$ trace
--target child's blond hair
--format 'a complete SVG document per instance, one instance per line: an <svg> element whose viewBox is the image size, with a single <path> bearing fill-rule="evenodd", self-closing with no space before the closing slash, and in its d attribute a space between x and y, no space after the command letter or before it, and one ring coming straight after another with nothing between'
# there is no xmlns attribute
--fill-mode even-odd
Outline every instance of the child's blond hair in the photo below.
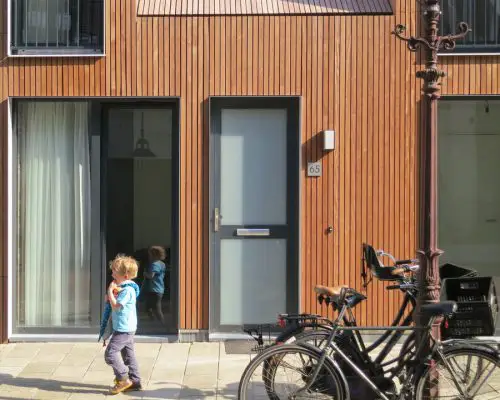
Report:
<svg viewBox="0 0 500 400"><path fill-rule="evenodd" d="M110 267L111 270L116 271L120 274L124 276L126 275L129 279L133 279L137 277L138 273L138 265L136 260L132 257L121 254L118 254L112 262L111 260Z"/></svg>

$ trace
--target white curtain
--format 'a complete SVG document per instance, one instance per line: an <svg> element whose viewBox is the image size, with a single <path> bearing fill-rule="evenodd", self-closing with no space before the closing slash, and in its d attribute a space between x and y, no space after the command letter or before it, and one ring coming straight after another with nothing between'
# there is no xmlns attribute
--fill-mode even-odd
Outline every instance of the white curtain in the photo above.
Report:
<svg viewBox="0 0 500 400"><path fill-rule="evenodd" d="M21 314L20 322L25 326L47 327L88 326L90 319L90 176L88 122L88 104L81 102L24 102L19 105L18 125L19 129L19 166L20 170L19 211L19 268L18 283Z"/></svg>

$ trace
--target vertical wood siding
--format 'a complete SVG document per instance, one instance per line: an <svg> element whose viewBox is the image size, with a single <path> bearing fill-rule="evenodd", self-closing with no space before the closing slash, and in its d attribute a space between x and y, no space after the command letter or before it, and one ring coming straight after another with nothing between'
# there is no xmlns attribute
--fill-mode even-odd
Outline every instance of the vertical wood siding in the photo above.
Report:
<svg viewBox="0 0 500 400"><path fill-rule="evenodd" d="M312 288L314 284L349 284L361 290L361 245L365 241L403 258L415 256L417 207L417 130L419 115L420 81L414 77L420 66L416 56L389 34L396 23L404 23L415 34L416 1L399 0L396 16L225 16L203 17L137 17L135 0L107 0L106 56L99 58L19 58L3 60L0 70L0 125L0 209L7 210L6 176L7 142L6 100L8 96L177 96L181 97L180 236L180 328L185 329L207 329L209 319L208 291L209 287L208 130L207 98L211 95L299 95L302 99L301 128L304 166L301 172L301 310L319 312ZM499 94L498 57L461 57L441 58L448 76L443 85L444 94ZM367 290L369 300L361 306L358 314L364 324L387 324L396 311L399 295L384 290L382 283L374 282ZM0 303L5 302L7 224L5 210L0 215ZM335 129L337 134L336 150L324 154L317 136L322 129ZM318 159L322 161L324 174L318 179L305 178L305 162ZM6 54L6 2L0 11L2 59ZM6 325L0 320L0 340L6 340ZM6 305L0 304L0 318L5 319ZM331 223L335 234L326 235L325 230Z"/></svg>

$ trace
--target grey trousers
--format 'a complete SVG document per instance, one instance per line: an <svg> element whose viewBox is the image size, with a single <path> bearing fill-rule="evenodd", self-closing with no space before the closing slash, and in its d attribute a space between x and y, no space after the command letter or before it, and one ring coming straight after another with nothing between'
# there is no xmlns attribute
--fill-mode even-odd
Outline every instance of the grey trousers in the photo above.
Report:
<svg viewBox="0 0 500 400"><path fill-rule="evenodd" d="M105 362L113 368L116 379L123 380L128 377L135 383L140 383L140 378L137 360L135 355L134 342L134 333L113 332L113 333L105 352Z"/></svg>

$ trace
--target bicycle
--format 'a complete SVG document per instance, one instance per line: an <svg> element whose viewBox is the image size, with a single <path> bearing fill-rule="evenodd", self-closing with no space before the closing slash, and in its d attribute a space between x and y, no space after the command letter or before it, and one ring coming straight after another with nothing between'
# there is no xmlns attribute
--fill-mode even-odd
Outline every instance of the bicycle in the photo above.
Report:
<svg viewBox="0 0 500 400"><path fill-rule="evenodd" d="M343 316L349 307L348 300L357 292L352 289L344 289L339 301L343 306L336 320L331 322L332 326L326 345L320 349L305 343L287 344L270 347L254 358L245 370L240 382L238 395L241 400L252 398L290 399L319 398L343 400L351 398L347 377L335 361L341 359L373 392L377 398L385 400L402 400L436 398L436 393L451 399L478 399L482 396L495 395L484 399L500 398L500 369L499 352L483 345L493 345L497 343L471 343L462 339L452 339L442 342L433 339L430 354L422 354L431 337L431 325L437 317L453 315L457 303L450 301L426 305L421 308L429 318L429 323L425 328L407 326L403 327L391 327L392 330L422 330L422 338L417 346L416 342L411 356L404 361L405 378L399 388L395 386L386 387L364 371L360 365L353 361L339 345L336 340L338 335L347 331L359 331L373 328L341 326ZM288 356L298 354L299 365L290 369L298 374L298 379L291 391L284 398L277 394L281 388L290 386L277 380L278 368L283 369L291 365ZM272 379L265 380L263 385L253 385L251 397L248 392L250 378L263 361L274 365ZM466 357L465 365L460 365L459 361ZM493 372L498 375L492 377Z"/></svg>
<svg viewBox="0 0 500 400"><path fill-rule="evenodd" d="M400 289L404 294L403 301L391 325L392 326L408 325L411 321L413 312L415 308L417 291L413 274L418 269L418 265L414 265L415 260L396 260L391 254L381 250L375 251L372 246L363 244L364 264L368 264L372 274L378 279L384 281L395 281L400 284L388 286L388 290ZM258 342L252 350L256 352L260 352L272 345L284 343L292 343L296 341L310 341L314 343L319 339L323 340L325 332L332 330L328 319L316 314L278 314L278 326L285 330L277 336L275 340L271 340L271 325L260 325L256 328L244 330ZM388 339L390 339L383 348L377 358L377 362L384 360L402 336L402 332L394 331L388 331L368 347L358 336L362 352L369 353L377 349ZM318 302L332 307L333 311L339 311L341 307L337 302L341 290L347 286L329 287L317 285L314 289L318 296ZM394 262L393 266L384 267L378 259L379 256L387 256ZM343 322L347 325L357 327L357 322L352 313L349 314L350 319ZM264 333L267 329L268 337L267 344L264 343ZM411 343L412 336L405 341L405 346ZM361 276L366 277L366 273L364 268ZM365 279L364 288L368 284ZM359 301L366 300L366 296Z"/></svg>
<svg viewBox="0 0 500 400"><path fill-rule="evenodd" d="M391 281L399 283L404 294L402 303L391 326L405 325L409 323L416 304L416 286L410 285L416 281L411 273L418 271L418 265L415 265L416 260L397 260L393 255L382 250L375 250L369 244L363 244L363 267L362 276L365 288L370 284L366 280L366 264L374 276L381 281ZM293 314L278 314L277 325L282 331L276 336L275 341L271 340L271 332L272 326L268 324L258 326L244 331L255 339L257 343L253 350L259 352L273 344L290 343L307 334L311 331L330 331L329 321L320 315L307 313ZM347 286L329 287L317 285L314 290L318 293L318 303L333 307L334 311L339 310L340 306L335 301L341 289ZM390 336L388 332L367 348L368 352L374 350ZM391 266L384 266L377 257L388 256L395 264ZM269 345L264 343L264 333L267 329ZM400 288L395 286L388 286L388 290ZM399 337L395 337L393 341L398 342ZM380 356L385 357L385 352ZM402 320L405 314L406 318Z"/></svg>
<svg viewBox="0 0 500 400"><path fill-rule="evenodd" d="M373 377L384 375L384 368L399 360L391 360L384 362L402 334L400 331L390 331L381 336L381 340L376 341L372 346L366 346L362 336L356 331L344 331L335 337L336 342L356 365L362 365L367 374ZM330 330L319 330L306 332L296 335L294 343L306 343L322 349L329 338L331 329L342 322L345 327L357 327L356 320L351 310L367 297L353 289L349 289L349 296L346 296L345 303L341 308L341 287L335 288L330 288L318 285L314 290L319 293L319 299L324 298L332 305L334 309L339 310L339 316L335 322L330 322ZM279 365L278 360L264 363L262 370L263 381L266 382L266 389L271 399L273 392L273 378ZM368 399L368 391L361 381L351 374L347 374L349 386L356 389L358 398ZM404 342L401 353L408 357L412 348L414 336L410 335ZM377 348L386 338L390 338L375 361L369 356L370 351ZM380 379L388 386L392 385L392 378L402 369L399 364L391 371L392 375L388 378ZM350 368L341 360L336 360L339 367L343 369ZM407 284L406 288L401 290L411 292L416 290L414 286ZM412 297L407 293L407 299ZM402 317L402 311L398 317Z"/></svg>
<svg viewBox="0 0 500 400"><path fill-rule="evenodd" d="M269 339L268 344L264 346L263 333L263 325L252 331L246 330L258 343L252 350L260 352L273 345L284 343L306 343L319 347L325 343L331 329L331 321L318 315L308 314L280 314L278 319L280 326L287 328L273 342ZM376 376L382 372L382 368L395 362L391 360L384 362L401 337L404 332L396 331L388 331L368 347L358 332L345 332L335 340L350 354L351 359L368 369L372 376ZM371 273L381 280L398 281L399 285L390 286L386 289L400 289L404 294L403 302L391 326L406 325L411 322L411 318L416 302L416 289L415 280L412 273L418 269L418 265L410 265L416 260L397 260L389 253L381 250L377 251L378 256L387 256L393 260L395 266L383 267L378 261L376 266L371 262L370 269L379 268ZM318 296L318 303L333 307L333 311L340 311L342 306L338 301L341 291L347 286L329 287L318 285L314 289ZM351 296L347 311L341 318L345 326L358 326L352 310L355 306L367 298L363 295L356 292L356 296ZM403 345L404 354L408 354L415 336L411 334L405 341ZM263 376L273 376L273 363L264 364ZM384 343L385 343L375 361L370 358L369 353L380 347ZM371 246L364 244L364 260L368 259L370 251L375 252ZM266 325L268 332L270 337L270 328ZM359 383L354 379L353 386ZM404 314L408 315L403 320Z"/></svg>

